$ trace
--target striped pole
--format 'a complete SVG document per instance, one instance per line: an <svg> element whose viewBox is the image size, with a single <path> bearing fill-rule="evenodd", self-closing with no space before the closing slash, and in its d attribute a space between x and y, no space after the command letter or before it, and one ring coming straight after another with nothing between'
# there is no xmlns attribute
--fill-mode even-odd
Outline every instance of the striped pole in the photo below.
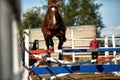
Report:
<svg viewBox="0 0 120 80"><path fill-rule="evenodd" d="M39 52L39 54L52 53L59 52L63 53L66 52L64 53L77 52L85 52L96 51L101 52L110 51L108 52L119 51L120 53L120 48L99 48L97 49L69 49L55 50L30 50L29 53L32 54L38 54Z"/></svg>
<svg viewBox="0 0 120 80"><path fill-rule="evenodd" d="M42 60L43 59L47 61L51 61L53 63L59 64L59 63L63 65L73 65L74 63L72 62L65 61L61 60L53 59L55 58L44 57L40 55L33 54L32 57L32 59L37 60ZM90 63L95 62L100 62L106 60L115 58L112 56L106 56L108 57L96 58L98 59L89 60L82 62L75 63L76 64L81 65Z"/></svg>
<svg viewBox="0 0 120 80"><path fill-rule="evenodd" d="M99 58L91 60L89 60L82 62L77 63L80 64L80 65L90 63L95 62L99 62L109 59L113 59L115 57L111 56L106 56L108 57Z"/></svg>
<svg viewBox="0 0 120 80"><path fill-rule="evenodd" d="M69 73L73 73L88 72L112 72L116 71L119 72L120 70L120 64L116 65L117 64L112 64L108 65L104 64L106 65L82 65L68 66L60 66L46 67L39 67L35 68L37 67L31 68L29 69L33 71L34 71L35 75L46 74L54 74Z"/></svg>

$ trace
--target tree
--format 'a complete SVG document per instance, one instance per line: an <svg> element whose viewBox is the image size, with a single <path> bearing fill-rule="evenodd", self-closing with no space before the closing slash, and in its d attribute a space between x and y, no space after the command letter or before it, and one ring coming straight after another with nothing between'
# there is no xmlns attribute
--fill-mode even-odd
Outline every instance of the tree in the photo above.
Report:
<svg viewBox="0 0 120 80"><path fill-rule="evenodd" d="M99 13L99 9L102 5L103 4L99 4L95 3L95 0L72 0L66 1L68 0L62 0L62 4L60 8L60 9L63 19L67 26L73 26L88 25L95 25L97 29L100 28L100 29L104 28L104 23L103 25L101 14ZM99 31L96 31L98 35L99 37Z"/></svg>
<svg viewBox="0 0 120 80"><path fill-rule="evenodd" d="M36 28L40 27L43 17L41 16L44 14L40 14L40 8L38 7L34 7L30 9L25 13L23 15L23 27L26 28Z"/></svg>
<svg viewBox="0 0 120 80"><path fill-rule="evenodd" d="M76 22L75 17L76 17L76 14L78 16L78 14L80 12L76 11L78 8L79 4L77 3L79 0L73 1L73 0L69 0L69 2L66 2L66 0L62 0L62 3L60 8L60 12L66 25L68 26L72 26L75 25ZM75 10L76 9L76 10Z"/></svg>

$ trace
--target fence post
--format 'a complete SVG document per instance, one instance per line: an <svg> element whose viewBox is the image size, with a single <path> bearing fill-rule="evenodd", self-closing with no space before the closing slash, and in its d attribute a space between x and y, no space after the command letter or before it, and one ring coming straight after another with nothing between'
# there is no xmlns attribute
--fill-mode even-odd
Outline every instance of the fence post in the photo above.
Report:
<svg viewBox="0 0 120 80"><path fill-rule="evenodd" d="M28 54L29 48L29 30L25 30L24 36L25 38L25 52L24 57L25 55L24 59L25 57L25 62L24 60L25 64L24 62L25 66L27 66L29 69L29 52ZM29 80L29 72L26 68L23 75L23 80Z"/></svg>
<svg viewBox="0 0 120 80"><path fill-rule="evenodd" d="M72 42L72 49L74 49L74 35L73 30L71 30L71 34ZM75 61L75 55L73 51L72 53L72 58L73 64Z"/></svg>
<svg viewBox="0 0 120 80"><path fill-rule="evenodd" d="M105 37L104 45L106 49L107 47L108 49L108 37ZM109 52L107 51L105 51L105 56L106 58L109 54Z"/></svg>
<svg viewBox="0 0 120 80"><path fill-rule="evenodd" d="M112 35L112 40L113 48L115 48L115 37L116 36ZM113 51L113 55L115 58L116 54L116 51ZM114 64L117 64L117 61L114 61Z"/></svg>
<svg viewBox="0 0 120 80"><path fill-rule="evenodd" d="M21 39L19 38L21 37L18 38L18 30L17 26L18 28L17 21L14 19L12 22L12 47L13 45L12 52L12 64L13 68L12 66L13 71L13 75L17 75L16 76L12 76L11 75L12 79L17 80L23 79L22 78L18 76L20 75L22 68L23 70L22 65L20 57L20 49L18 48L20 48L18 43L18 39Z"/></svg>

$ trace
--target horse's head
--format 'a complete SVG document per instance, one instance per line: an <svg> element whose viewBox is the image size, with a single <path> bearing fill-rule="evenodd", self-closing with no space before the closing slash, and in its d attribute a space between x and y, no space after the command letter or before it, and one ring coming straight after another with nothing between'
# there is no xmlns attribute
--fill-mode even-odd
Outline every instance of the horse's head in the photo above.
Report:
<svg viewBox="0 0 120 80"><path fill-rule="evenodd" d="M48 0L48 8L54 7L58 8L60 3L60 1L52 0Z"/></svg>
<svg viewBox="0 0 120 80"><path fill-rule="evenodd" d="M48 8L49 14L52 19L52 23L53 25L56 24L56 16L58 13L58 9L60 2L59 1L49 0L48 1Z"/></svg>

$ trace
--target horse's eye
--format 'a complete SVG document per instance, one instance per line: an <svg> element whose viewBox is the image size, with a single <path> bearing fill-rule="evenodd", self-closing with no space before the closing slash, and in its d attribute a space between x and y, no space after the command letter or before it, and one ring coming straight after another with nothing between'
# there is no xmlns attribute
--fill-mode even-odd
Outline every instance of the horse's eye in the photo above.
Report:
<svg viewBox="0 0 120 80"><path fill-rule="evenodd" d="M54 11L55 11L55 7L52 7L51 10Z"/></svg>

